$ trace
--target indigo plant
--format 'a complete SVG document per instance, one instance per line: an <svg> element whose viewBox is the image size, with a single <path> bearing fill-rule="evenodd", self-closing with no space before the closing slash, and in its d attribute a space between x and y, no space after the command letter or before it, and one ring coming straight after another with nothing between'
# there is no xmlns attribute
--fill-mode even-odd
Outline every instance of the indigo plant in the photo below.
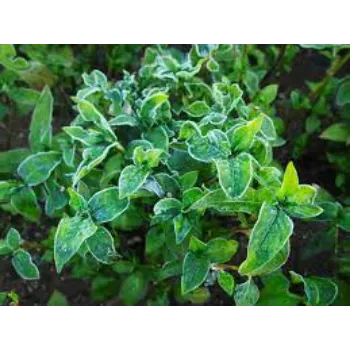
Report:
<svg viewBox="0 0 350 350"><path fill-rule="evenodd" d="M338 287L332 278L304 275L294 267L289 258L291 254L291 238L295 235L294 222L323 220L348 229L349 217L345 215L340 204L318 186L300 183L298 173L292 161L282 167L272 156L284 144L280 119L273 105L279 91L276 83L259 88L263 76L245 60L235 61L235 53L243 48L235 45L193 45L189 50L157 46L146 48L139 71L125 74L115 83L99 70L82 74L83 84L72 99L74 103L74 120L53 133L54 100L50 87L46 85L36 99L29 130L28 149L15 149L1 153L0 205L3 210L35 224L47 219L53 226L40 233L40 239L26 240L14 226L0 239L0 255L11 262L18 275L27 280L39 279L41 266L53 263L58 274L66 273L91 282L92 296L95 301L125 305L206 304L221 298L223 303L242 305L331 305L337 297ZM0 50L0 63L13 72L22 72L26 65L11 46L1 45ZM250 48L260 57L258 49Z"/></svg>

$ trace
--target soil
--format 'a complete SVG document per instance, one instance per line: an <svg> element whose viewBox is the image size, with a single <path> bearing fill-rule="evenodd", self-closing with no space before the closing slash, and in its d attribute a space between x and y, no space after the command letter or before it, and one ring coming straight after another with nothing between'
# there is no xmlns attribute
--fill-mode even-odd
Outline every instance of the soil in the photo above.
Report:
<svg viewBox="0 0 350 350"><path fill-rule="evenodd" d="M60 290L67 298L70 305L96 305L90 298L90 283L70 277L69 271L65 270L62 275L57 275L53 266L45 263L40 265L41 277L40 281L24 281L17 276L13 269L9 260L0 259L0 290L15 290L20 296L20 305L46 305L49 298L54 290ZM336 270L336 266L330 249L322 252L305 261L301 257L301 253L306 244L312 243L316 233L323 228L322 224L311 222L296 222L295 232L292 239L292 253L286 269L293 269L297 272L327 276L333 274ZM279 93L288 96L293 89L306 90L305 81L316 81L322 78L328 66L327 59L311 50L302 50L294 61L291 71L276 78L272 77L268 83L279 83ZM325 149L325 143L315 135L310 141L307 152L298 159L294 160L302 183L316 183L337 196L338 190L334 183L335 171L325 157L325 153L319 150ZM305 113L293 110L285 103L279 103L277 107L278 115L284 120L286 127L284 137L287 141L286 145L274 151L277 159L284 167L290 159L291 160L293 140L304 131ZM27 132L30 120L26 118L19 119L9 118L0 123L0 151L27 146ZM1 210L0 215L0 231L5 232L11 225L23 231L24 236L35 240L42 236L52 222L42 222L39 227L35 225L29 225L19 217L11 216ZM55 114L54 130L59 130L61 126L66 125L74 118L70 98L63 91L54 91L59 101L66 101L55 106ZM233 303L218 288L212 291L211 305L229 305ZM98 60L98 69L104 70L103 58ZM350 64L342 69L350 74ZM114 77L119 77L117 72ZM34 253L34 260L37 258Z"/></svg>

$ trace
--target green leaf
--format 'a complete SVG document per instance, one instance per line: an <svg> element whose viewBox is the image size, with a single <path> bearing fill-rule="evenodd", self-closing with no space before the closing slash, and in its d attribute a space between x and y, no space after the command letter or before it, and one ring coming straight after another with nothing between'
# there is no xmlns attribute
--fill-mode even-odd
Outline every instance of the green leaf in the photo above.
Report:
<svg viewBox="0 0 350 350"><path fill-rule="evenodd" d="M54 258L57 272L60 273L65 265L77 252L86 239L93 235L97 231L97 226L95 225L90 217L84 218L80 216L77 216L72 218L66 217L61 220L58 226L55 237L54 242Z"/></svg>
<svg viewBox="0 0 350 350"><path fill-rule="evenodd" d="M349 103L350 103L350 81L348 80L346 80L339 86L336 97L336 101L337 105L342 107L343 106Z"/></svg>
<svg viewBox="0 0 350 350"><path fill-rule="evenodd" d="M40 151L45 150L45 148L51 146L52 134L52 129L51 122L52 124L53 104L53 97L49 87L45 86L36 105L33 113L31 122L30 126L29 139L29 143L33 151L37 152Z"/></svg>
<svg viewBox="0 0 350 350"><path fill-rule="evenodd" d="M174 224L174 228L176 240L176 244L178 244L182 243L193 227L193 225L191 221L187 215L185 214L180 213L180 214L176 216L173 220Z"/></svg>
<svg viewBox="0 0 350 350"><path fill-rule="evenodd" d="M0 181L0 202L6 202L10 200L11 196L20 185L20 183L16 181Z"/></svg>
<svg viewBox="0 0 350 350"><path fill-rule="evenodd" d="M147 291L147 282L144 277L142 273L136 272L126 278L121 285L119 293L119 297L125 305L134 305L138 303L145 295Z"/></svg>
<svg viewBox="0 0 350 350"><path fill-rule="evenodd" d="M119 198L122 199L130 196L140 189L145 182L147 178L150 174L150 172L147 168L133 165L129 165L123 169L119 178Z"/></svg>
<svg viewBox="0 0 350 350"><path fill-rule="evenodd" d="M211 109L210 108L205 101L195 101L187 107L186 112L192 117L196 118L200 118L210 113Z"/></svg>
<svg viewBox="0 0 350 350"><path fill-rule="evenodd" d="M149 96L142 103L140 113L141 118L146 119L154 119L156 115L157 110L162 106L162 104L168 100L168 95L164 93L160 92Z"/></svg>
<svg viewBox="0 0 350 350"><path fill-rule="evenodd" d="M193 252L194 253L205 253L207 249L207 244L206 244L194 236L192 236L190 240L189 247L188 246L189 251Z"/></svg>
<svg viewBox="0 0 350 350"><path fill-rule="evenodd" d="M128 198L121 199L119 198L120 192L118 187L110 187L94 194L94 196L89 200L88 205L91 211L91 214L97 223L102 223L112 221L124 212L128 208L130 203Z"/></svg>
<svg viewBox="0 0 350 350"><path fill-rule="evenodd" d="M107 146L97 146L86 148L83 153L83 161L79 165L73 177L73 186L75 186L82 178L86 176L90 173L92 169L96 168L107 156L111 149L117 146L117 143L113 143Z"/></svg>
<svg viewBox="0 0 350 350"><path fill-rule="evenodd" d="M135 164L136 165L141 167L143 166L148 169L154 168L158 166L161 158L162 153L163 155L163 150L161 149L149 149L145 151L143 149L141 146L139 146L135 148L133 155L133 160Z"/></svg>
<svg viewBox="0 0 350 350"><path fill-rule="evenodd" d="M55 180L49 180L46 184L47 193L47 197L45 205L45 211L48 216L53 217L55 216L57 211L59 211L65 207L68 202L68 199L66 195L64 187L59 185Z"/></svg>
<svg viewBox="0 0 350 350"><path fill-rule="evenodd" d="M207 246L206 255L212 263L224 263L231 260L232 256L237 253L238 247L238 242L234 240L228 240L224 238L219 237L208 241Z"/></svg>
<svg viewBox="0 0 350 350"><path fill-rule="evenodd" d="M183 265L183 269L181 281L181 286L182 294L186 294L194 290L200 286L206 279L209 272L210 264L209 259L204 256L197 256L194 252L189 251L186 255L184 259Z"/></svg>
<svg viewBox="0 0 350 350"><path fill-rule="evenodd" d="M130 261L124 261L122 260L117 262L111 266L113 270L114 271L119 274L129 274L133 272L135 267L135 263Z"/></svg>
<svg viewBox="0 0 350 350"><path fill-rule="evenodd" d="M350 232L350 208L344 208L341 212L338 219L338 223L337 223L341 228L347 232Z"/></svg>
<svg viewBox="0 0 350 350"><path fill-rule="evenodd" d="M17 169L20 163L25 159L31 154L30 150L26 149L15 149L8 151L4 152L0 152L0 174L9 174L14 173Z"/></svg>
<svg viewBox="0 0 350 350"><path fill-rule="evenodd" d="M40 274L38 269L37 267L33 262L30 254L22 249L18 249L14 254L12 260L12 264L16 271L19 276L24 279L29 280L35 280L40 278Z"/></svg>
<svg viewBox="0 0 350 350"><path fill-rule="evenodd" d="M7 240L1 239L0 240L0 256L5 256L11 254L13 250L8 245L6 241Z"/></svg>
<svg viewBox="0 0 350 350"><path fill-rule="evenodd" d="M7 293L5 292L0 292L0 306L4 306L7 299Z"/></svg>
<svg viewBox="0 0 350 350"><path fill-rule="evenodd" d="M253 175L253 167L250 155L243 153L238 156L234 158L227 160L218 160L215 162L217 167L219 182L221 187L227 195L232 198L238 198L244 195L248 188L251 183Z"/></svg>
<svg viewBox="0 0 350 350"><path fill-rule="evenodd" d="M284 172L283 182L279 191L277 195L280 200L284 200L284 199L294 195L298 190L299 184L299 180L297 172L294 166L293 162L289 162L286 169L285 174Z"/></svg>
<svg viewBox="0 0 350 350"><path fill-rule="evenodd" d="M68 192L70 197L69 204L76 212L81 212L88 209L88 204L87 202L82 195L77 192L72 188L68 188Z"/></svg>
<svg viewBox="0 0 350 350"><path fill-rule="evenodd" d="M60 153L56 152L42 152L34 154L28 157L22 162L18 168L18 173L25 182L30 186L35 186L47 180L56 167L61 163L61 157Z"/></svg>
<svg viewBox="0 0 350 350"><path fill-rule="evenodd" d="M92 129L88 130L86 130L79 126L70 126L66 127L63 127L64 132L65 132L70 136L72 140L81 142L84 145L89 147L97 144L103 142L104 138L103 136L104 135L99 132Z"/></svg>
<svg viewBox="0 0 350 350"><path fill-rule="evenodd" d="M230 296L232 296L235 288L235 282L234 277L230 274L224 271L219 271L217 279L218 279L218 283L223 290Z"/></svg>
<svg viewBox="0 0 350 350"><path fill-rule="evenodd" d="M184 299L189 301L193 304L198 305L202 305L209 301L210 299L210 291L207 289L209 288L201 287L189 293L184 296Z"/></svg>
<svg viewBox="0 0 350 350"><path fill-rule="evenodd" d="M79 112L82 116L85 121L91 122L93 123L100 128L102 132L106 133L110 138L112 140L116 140L116 137L108 122L105 118L96 108L93 104L86 100L80 100L77 107Z"/></svg>
<svg viewBox="0 0 350 350"><path fill-rule="evenodd" d="M220 130L210 130L206 136L202 137L195 137L187 142L188 146L188 151L191 156L198 161L203 162L209 163L214 160L227 158L231 154L229 142L225 133Z"/></svg>
<svg viewBox="0 0 350 350"><path fill-rule="evenodd" d="M324 131L322 133L319 138L336 142L340 142L345 143L350 137L350 127L348 124L342 123L337 123L333 124Z"/></svg>
<svg viewBox="0 0 350 350"><path fill-rule="evenodd" d="M297 218L304 219L316 217L322 214L323 210L322 208L316 205L310 204L293 204L289 203L284 205L283 204L283 208L292 216Z"/></svg>
<svg viewBox="0 0 350 350"><path fill-rule="evenodd" d="M184 174L179 178L179 183L182 190L185 191L194 187L197 181L198 177L198 171L192 171Z"/></svg>
<svg viewBox="0 0 350 350"><path fill-rule="evenodd" d="M247 258L241 265L239 269L239 274L252 276L270 273L277 268L275 264L270 265L273 259L279 259L278 255L288 242L289 238L293 232L293 223L290 218L286 215L282 209L279 209L264 202L261 208L258 219L254 226L250 236L248 248Z"/></svg>
<svg viewBox="0 0 350 350"><path fill-rule="evenodd" d="M267 276L264 276L262 280L264 286L261 291L259 300L257 305L270 306L295 306L299 304L301 300L301 297L292 293L289 291L290 285L288 279L284 276L282 272L277 271Z"/></svg>
<svg viewBox="0 0 350 350"><path fill-rule="evenodd" d="M87 238L86 242L89 250L92 255L100 262L104 264L109 264L113 262L117 256L114 244L114 240L111 234L107 229L103 227L99 227L93 235Z"/></svg>
<svg viewBox="0 0 350 350"><path fill-rule="evenodd" d="M182 204L179 200L172 198L166 198L159 200L155 205L153 210L154 210L155 215L164 217L165 218L171 218L179 214L181 210L182 206Z"/></svg>
<svg viewBox="0 0 350 350"><path fill-rule="evenodd" d="M20 234L16 229L12 228L11 227L6 236L6 242L8 247L11 248L12 251L14 251L19 248L23 241Z"/></svg>
<svg viewBox="0 0 350 350"><path fill-rule="evenodd" d="M64 294L57 290L54 290L50 297L48 301L47 306L67 306L69 305L66 297Z"/></svg>
<svg viewBox="0 0 350 350"><path fill-rule="evenodd" d="M147 256L157 253L164 244L165 242L165 233L163 230L159 230L157 227L153 227L147 232L145 248L145 252Z"/></svg>
<svg viewBox="0 0 350 350"><path fill-rule="evenodd" d="M236 127L232 132L229 132L229 138L232 146L235 152L242 152L249 151L253 144L257 133L260 131L264 118L262 115L252 120L241 126Z"/></svg>
<svg viewBox="0 0 350 350"><path fill-rule="evenodd" d="M272 84L263 88L259 93L259 101L265 105L269 105L276 99L278 90L278 85L276 84Z"/></svg>
<svg viewBox="0 0 350 350"><path fill-rule="evenodd" d="M245 282L241 284L237 285L234 295L234 299L237 306L254 306L257 302L259 298L260 293L258 288L254 282L251 278Z"/></svg>
<svg viewBox="0 0 350 350"><path fill-rule="evenodd" d="M35 192L30 188L26 187L22 187L22 188L14 193L11 198L11 204L18 213L22 215L29 220L35 222L39 220L41 214L41 210L38 204Z"/></svg>
<svg viewBox="0 0 350 350"><path fill-rule="evenodd" d="M338 292L338 288L336 284L332 281L330 279L317 277L304 277L294 272L290 272L292 279L292 283L303 283L305 292L307 299L307 305L314 306L327 306L332 304L335 300L337 296Z"/></svg>
<svg viewBox="0 0 350 350"><path fill-rule="evenodd" d="M163 127L161 126L155 128L148 131L142 135L144 139L145 139L151 142L154 147L154 148L158 148L164 150L164 151L168 151L169 145L169 137L167 133Z"/></svg>

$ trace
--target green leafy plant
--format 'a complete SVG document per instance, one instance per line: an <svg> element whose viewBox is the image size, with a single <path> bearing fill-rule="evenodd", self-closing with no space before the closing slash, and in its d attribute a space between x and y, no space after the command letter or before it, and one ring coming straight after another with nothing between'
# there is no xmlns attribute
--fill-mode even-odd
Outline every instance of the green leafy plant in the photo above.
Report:
<svg viewBox="0 0 350 350"><path fill-rule="evenodd" d="M320 201L317 187L300 183L297 171L291 161L284 170L273 158L273 149L283 145L280 120L273 105L278 93L278 87L275 83L259 88L267 69L259 77L258 67L249 67L249 54L259 55L259 48L228 45L195 45L187 52L161 46L147 48L140 69L134 74L125 73L123 78L116 82L109 81L105 74L97 70L83 76L83 84L74 97L74 119L57 133L53 133L54 103L50 88L46 85L36 100L29 130L29 148L12 150L1 154L0 162L6 165L0 185L0 203L3 210L37 224L45 216L53 221L55 229L41 236L46 239L36 244L47 262L54 263L58 274L70 270L72 276L90 280L94 299L101 302L111 299L120 304L166 305L173 302L201 304L209 301L213 288L220 288L223 295L236 305L331 305L338 294L338 286L329 278L299 275L287 262L291 253L291 239L294 232L294 220L316 220L326 213L324 202ZM4 254L12 256L12 264L22 278L39 278L39 271L22 244L18 231L11 229L2 244ZM13 47L1 47L3 65L9 69L24 64L16 58ZM8 242L13 234L16 231L17 243L12 246ZM232 71L231 62L242 65ZM337 212L335 225L341 225ZM67 304L63 298L57 302Z"/></svg>

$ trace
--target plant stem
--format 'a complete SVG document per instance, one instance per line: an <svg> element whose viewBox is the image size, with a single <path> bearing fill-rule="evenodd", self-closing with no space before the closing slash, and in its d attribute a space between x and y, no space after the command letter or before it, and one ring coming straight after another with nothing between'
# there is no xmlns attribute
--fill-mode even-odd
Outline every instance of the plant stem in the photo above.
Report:
<svg viewBox="0 0 350 350"><path fill-rule="evenodd" d="M238 271L239 267L235 265L221 264L215 264L214 267L217 270L229 270Z"/></svg>
<svg viewBox="0 0 350 350"><path fill-rule="evenodd" d="M349 52L343 57L338 56L332 63L326 74L326 75L314 91L309 94L309 98L311 101L313 106L315 106L321 97L328 84L332 77L334 77L337 73L350 58L350 52Z"/></svg>
<svg viewBox="0 0 350 350"><path fill-rule="evenodd" d="M276 71L278 71L283 61L284 56L287 48L287 44L286 44L281 45L281 46L278 58L277 58L275 63L267 73L261 82L261 86L264 86L271 78Z"/></svg>

